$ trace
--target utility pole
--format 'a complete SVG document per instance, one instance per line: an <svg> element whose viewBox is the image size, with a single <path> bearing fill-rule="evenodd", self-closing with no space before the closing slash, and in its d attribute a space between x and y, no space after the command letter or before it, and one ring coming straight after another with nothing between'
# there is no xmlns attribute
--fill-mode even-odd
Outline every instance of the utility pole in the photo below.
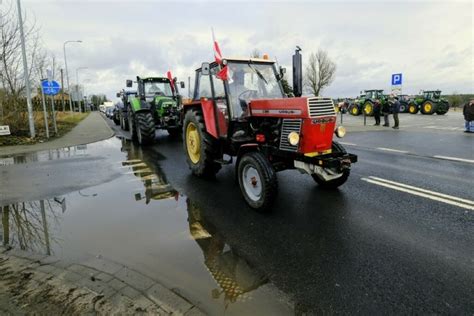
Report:
<svg viewBox="0 0 474 316"><path fill-rule="evenodd" d="M31 139L36 137L34 122L31 95L30 86L29 73L26 54L25 40L24 36L23 23L21 11L21 7L20 0L17 0L18 16L20 33L21 41L22 54L24 73L26 90L27 98L27 103L29 123L30 135Z"/></svg>
<svg viewBox="0 0 474 316"><path fill-rule="evenodd" d="M66 75L67 86L69 97L69 101L70 111L73 112L72 105L71 95L69 83L68 68L67 64L66 45L68 43L82 43L82 41L80 40L76 40L74 41L68 41L64 42L63 47L64 56Z"/></svg>

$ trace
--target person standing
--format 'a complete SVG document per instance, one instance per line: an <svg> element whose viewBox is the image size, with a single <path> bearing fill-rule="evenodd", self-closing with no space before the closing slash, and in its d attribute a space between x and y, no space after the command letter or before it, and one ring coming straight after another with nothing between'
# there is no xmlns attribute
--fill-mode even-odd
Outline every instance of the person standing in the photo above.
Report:
<svg viewBox="0 0 474 316"><path fill-rule="evenodd" d="M388 127L390 126L389 123L390 105L390 101L387 100L386 99L381 108L381 111L384 117L384 127Z"/></svg>
<svg viewBox="0 0 474 316"><path fill-rule="evenodd" d="M399 119L398 115L400 111L400 103L397 96L396 98L395 96L392 107L392 111L393 115L394 123L393 129L399 129Z"/></svg>
<svg viewBox="0 0 474 316"><path fill-rule="evenodd" d="M465 131L463 132L470 133L474 133L474 99L471 99L469 102L464 105L463 109L463 113L465 121Z"/></svg>
<svg viewBox="0 0 474 316"><path fill-rule="evenodd" d="M380 121L381 115L380 117L381 111L381 105L379 100L375 100L374 107L374 114L375 122L374 126L378 126L380 125Z"/></svg>

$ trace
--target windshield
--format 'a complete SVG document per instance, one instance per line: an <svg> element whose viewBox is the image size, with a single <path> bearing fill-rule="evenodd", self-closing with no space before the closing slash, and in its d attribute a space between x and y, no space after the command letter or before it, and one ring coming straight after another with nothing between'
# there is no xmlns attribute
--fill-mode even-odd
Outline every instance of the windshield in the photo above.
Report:
<svg viewBox="0 0 474 316"><path fill-rule="evenodd" d="M145 82L144 84L144 88L145 96L148 97L153 97L158 95L161 96L167 96L172 97L173 95L170 83L168 82Z"/></svg>
<svg viewBox="0 0 474 316"><path fill-rule="evenodd" d="M241 115L245 109L245 103L253 99L282 98L285 96L277 79L273 63L261 63L239 62L229 62L229 78L228 82L229 90L229 97L233 110L234 117L237 117Z"/></svg>

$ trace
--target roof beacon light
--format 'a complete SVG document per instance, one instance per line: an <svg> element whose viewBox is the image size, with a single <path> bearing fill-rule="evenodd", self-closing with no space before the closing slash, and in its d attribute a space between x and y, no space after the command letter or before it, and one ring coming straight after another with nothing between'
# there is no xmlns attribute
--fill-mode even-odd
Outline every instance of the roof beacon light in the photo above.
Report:
<svg viewBox="0 0 474 316"><path fill-rule="evenodd" d="M269 60L269 55L265 53L264 55L263 53L263 59L265 60Z"/></svg>

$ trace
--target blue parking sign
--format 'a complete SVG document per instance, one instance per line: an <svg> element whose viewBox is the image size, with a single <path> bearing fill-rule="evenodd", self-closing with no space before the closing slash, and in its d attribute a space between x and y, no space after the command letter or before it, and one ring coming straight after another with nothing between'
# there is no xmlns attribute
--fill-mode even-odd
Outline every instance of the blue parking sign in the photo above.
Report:
<svg viewBox="0 0 474 316"><path fill-rule="evenodd" d="M392 85L401 85L402 83L402 73L397 73L399 74L392 74Z"/></svg>

